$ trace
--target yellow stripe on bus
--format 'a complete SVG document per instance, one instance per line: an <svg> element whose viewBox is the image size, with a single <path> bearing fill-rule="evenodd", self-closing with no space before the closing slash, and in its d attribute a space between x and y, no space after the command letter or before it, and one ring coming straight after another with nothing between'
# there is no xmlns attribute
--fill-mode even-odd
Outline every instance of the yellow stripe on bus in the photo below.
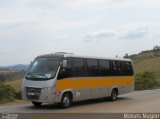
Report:
<svg viewBox="0 0 160 119"><path fill-rule="evenodd" d="M127 76L129 77L89 77L75 78L77 77L73 78L68 78L60 80L57 80L56 89L58 90L73 89L89 88L104 87L116 86L119 87L117 86L129 85L134 84L134 78L131 76Z"/></svg>

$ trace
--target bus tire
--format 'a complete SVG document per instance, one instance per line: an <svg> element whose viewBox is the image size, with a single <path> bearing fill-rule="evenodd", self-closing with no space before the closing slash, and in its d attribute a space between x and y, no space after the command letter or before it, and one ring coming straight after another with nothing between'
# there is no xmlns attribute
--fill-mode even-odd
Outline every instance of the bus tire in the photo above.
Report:
<svg viewBox="0 0 160 119"><path fill-rule="evenodd" d="M70 98L72 98L70 94L70 93L67 92L63 94L62 97L60 105L62 108L67 108L71 105L72 99Z"/></svg>
<svg viewBox="0 0 160 119"><path fill-rule="evenodd" d="M33 100L32 104L37 107L39 107L43 104L40 102L34 102Z"/></svg>
<svg viewBox="0 0 160 119"><path fill-rule="evenodd" d="M117 100L118 92L118 90L117 89L113 89L111 93L111 96L109 98L110 101L113 101Z"/></svg>

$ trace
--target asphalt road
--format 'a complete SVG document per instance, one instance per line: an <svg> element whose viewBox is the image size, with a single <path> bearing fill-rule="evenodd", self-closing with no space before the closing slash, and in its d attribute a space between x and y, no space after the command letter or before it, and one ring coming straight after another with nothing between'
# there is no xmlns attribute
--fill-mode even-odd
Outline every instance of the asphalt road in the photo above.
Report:
<svg viewBox="0 0 160 119"><path fill-rule="evenodd" d="M38 108L33 106L31 103L27 104L10 106L0 106L0 111L1 113L5 112L12 113L140 113L138 112L147 113L151 113L153 112L160 113L160 89L156 89L156 90L135 91L135 92L130 93L119 96L118 100L117 100L113 102L108 101L105 99L100 99L83 101L74 103L70 108L66 109L62 109L57 106L58 105L49 104L45 104L41 107Z"/></svg>

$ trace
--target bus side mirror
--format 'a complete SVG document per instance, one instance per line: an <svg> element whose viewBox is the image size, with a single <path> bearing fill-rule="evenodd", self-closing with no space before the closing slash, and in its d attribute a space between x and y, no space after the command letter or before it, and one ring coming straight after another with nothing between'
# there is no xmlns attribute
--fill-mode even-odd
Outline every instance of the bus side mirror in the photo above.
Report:
<svg viewBox="0 0 160 119"><path fill-rule="evenodd" d="M67 68L67 60L63 60L62 62L63 68Z"/></svg>

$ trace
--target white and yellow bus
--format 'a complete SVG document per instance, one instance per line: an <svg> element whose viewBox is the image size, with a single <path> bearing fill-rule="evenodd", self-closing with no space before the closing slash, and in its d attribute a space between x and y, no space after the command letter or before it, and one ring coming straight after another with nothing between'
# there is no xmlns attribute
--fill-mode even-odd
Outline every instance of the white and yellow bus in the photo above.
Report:
<svg viewBox="0 0 160 119"><path fill-rule="evenodd" d="M24 100L28 100L32 102L35 106L39 106L43 103L59 103L64 109L70 106L72 102L77 101L91 99L99 98L108 97L113 101L117 99L117 96L123 94L128 93L134 91L134 73L132 61L130 59L108 58L99 57L79 56L74 54L68 53L59 52L59 53L43 55L36 57L34 61L31 64L23 80L22 89L22 97Z"/></svg>

